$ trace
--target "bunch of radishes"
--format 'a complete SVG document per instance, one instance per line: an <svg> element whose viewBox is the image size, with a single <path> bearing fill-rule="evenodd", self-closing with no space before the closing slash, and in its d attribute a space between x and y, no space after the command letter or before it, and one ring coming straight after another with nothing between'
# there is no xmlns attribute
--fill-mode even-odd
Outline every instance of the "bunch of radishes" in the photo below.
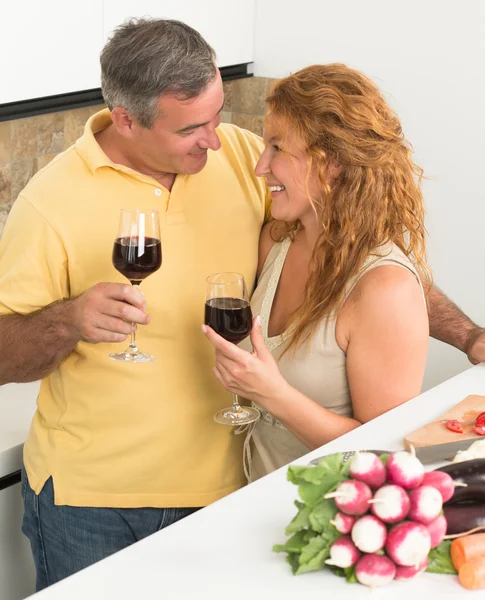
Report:
<svg viewBox="0 0 485 600"><path fill-rule="evenodd" d="M446 473L435 471L425 473L423 465L413 452L400 451L389 455L386 466L377 455L367 452L357 452L351 460L350 469L351 478L339 484L334 492L326 494L324 498L333 498L339 511L331 523L342 535L332 544L327 564L345 568L355 566L355 576L360 583L373 587L387 584L393 579L408 580L427 568L429 551L440 544L446 534L447 524L442 512L442 504L451 498L454 492L454 480Z"/></svg>

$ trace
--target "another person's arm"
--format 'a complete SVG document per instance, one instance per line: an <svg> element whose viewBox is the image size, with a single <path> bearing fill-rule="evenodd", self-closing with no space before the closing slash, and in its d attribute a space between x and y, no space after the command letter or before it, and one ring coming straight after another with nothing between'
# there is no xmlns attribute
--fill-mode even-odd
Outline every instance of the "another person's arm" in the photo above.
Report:
<svg viewBox="0 0 485 600"><path fill-rule="evenodd" d="M427 295L430 334L433 338L451 345L467 354L469 360L474 364L485 361L485 330L477 325L462 312L459 307L455 304L437 287L433 286Z"/></svg>

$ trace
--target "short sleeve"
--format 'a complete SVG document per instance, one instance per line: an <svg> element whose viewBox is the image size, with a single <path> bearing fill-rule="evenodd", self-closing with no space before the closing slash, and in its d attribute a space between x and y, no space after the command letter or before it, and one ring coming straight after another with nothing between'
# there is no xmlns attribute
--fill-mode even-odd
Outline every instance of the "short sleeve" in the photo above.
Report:
<svg viewBox="0 0 485 600"><path fill-rule="evenodd" d="M13 313L28 314L58 300L69 297L68 264L66 253L60 237L45 217L24 196L19 196L10 212L0 244L0 314Z"/></svg>

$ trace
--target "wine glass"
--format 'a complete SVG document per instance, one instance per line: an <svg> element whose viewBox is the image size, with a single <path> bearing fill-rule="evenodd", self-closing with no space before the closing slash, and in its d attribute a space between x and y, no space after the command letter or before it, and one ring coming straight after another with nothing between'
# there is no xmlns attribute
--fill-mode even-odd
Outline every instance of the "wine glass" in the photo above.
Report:
<svg viewBox="0 0 485 600"><path fill-rule="evenodd" d="M207 279L205 310L205 324L209 326L217 333L228 341L237 344L249 335L252 325L252 314L244 278L240 273L230 272L224 272L211 275ZM217 423L228 425L243 425L257 421L261 414L255 407L240 407L238 396L233 394L233 407L223 409L215 414L214 419Z"/></svg>
<svg viewBox="0 0 485 600"><path fill-rule="evenodd" d="M162 261L159 214L155 209L146 212L121 210L118 232L113 247L112 260L114 267L128 279L132 285L140 285L141 281L160 268ZM155 357L142 352L138 348L136 342L136 324L132 322L131 340L127 349L123 352L109 354L110 358L117 361L137 363L144 363L154 361Z"/></svg>

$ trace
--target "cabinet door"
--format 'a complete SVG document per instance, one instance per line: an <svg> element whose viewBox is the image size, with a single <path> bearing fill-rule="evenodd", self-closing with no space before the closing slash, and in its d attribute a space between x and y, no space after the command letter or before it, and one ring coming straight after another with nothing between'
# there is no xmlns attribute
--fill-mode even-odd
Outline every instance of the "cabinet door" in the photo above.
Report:
<svg viewBox="0 0 485 600"><path fill-rule="evenodd" d="M0 104L96 88L100 86L99 54L102 44L102 12L99 0L84 0L80 3L73 4L64 0L26 0L20 1L0 0L0 20L2 27L0 38L0 67L2 79L0 89Z"/></svg>
<svg viewBox="0 0 485 600"><path fill-rule="evenodd" d="M20 482L0 491L0 600L21 600L35 592L35 570L29 542L21 532L21 526L23 511L23 505L21 495Z"/></svg>
<svg viewBox="0 0 485 600"><path fill-rule="evenodd" d="M219 67L248 63L253 61L254 20L255 16L255 0L247 0L243 2L234 0L186 0L175 2L171 0L104 0L103 33L105 41L111 31L128 18L148 16L158 18L167 18L181 20L199 31L214 49L217 55L217 63Z"/></svg>

